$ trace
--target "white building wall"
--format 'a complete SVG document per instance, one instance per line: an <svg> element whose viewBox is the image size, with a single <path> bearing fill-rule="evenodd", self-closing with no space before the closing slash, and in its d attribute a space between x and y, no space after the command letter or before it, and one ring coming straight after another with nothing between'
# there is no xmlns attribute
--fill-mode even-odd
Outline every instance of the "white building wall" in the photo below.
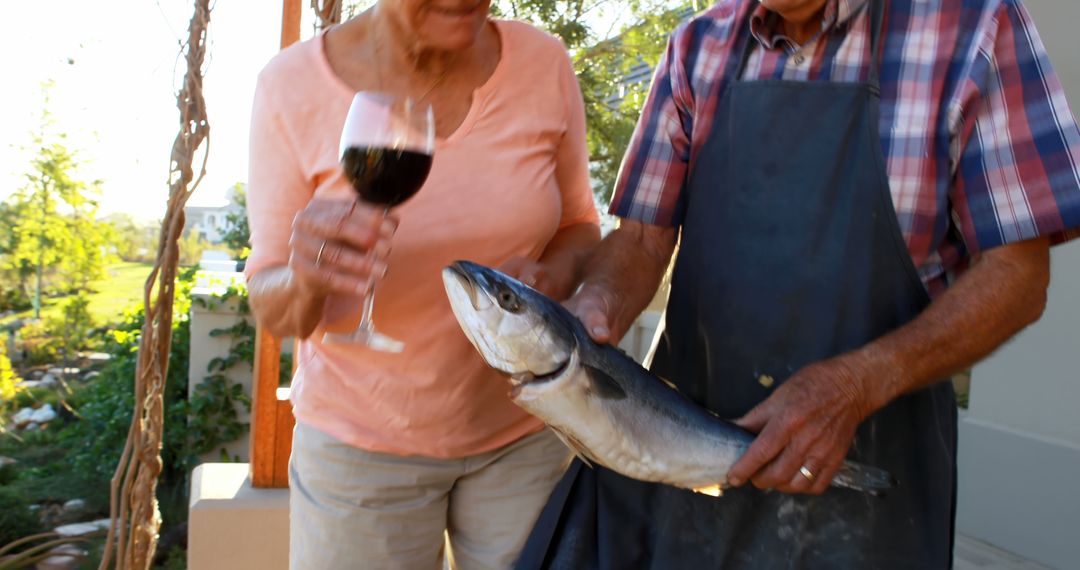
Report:
<svg viewBox="0 0 1080 570"><path fill-rule="evenodd" d="M1052 250L1052 279L1046 311L1042 319L973 370L969 411L962 416L959 441L958 530L1054 568L1075 568L1080 562L1080 498L1075 486L1080 479L1080 281L1080 243L1070 243ZM1080 2L1058 0L1024 0L1036 22L1052 61L1062 80L1075 115L1080 108L1080 41L1075 27L1080 20Z"/></svg>

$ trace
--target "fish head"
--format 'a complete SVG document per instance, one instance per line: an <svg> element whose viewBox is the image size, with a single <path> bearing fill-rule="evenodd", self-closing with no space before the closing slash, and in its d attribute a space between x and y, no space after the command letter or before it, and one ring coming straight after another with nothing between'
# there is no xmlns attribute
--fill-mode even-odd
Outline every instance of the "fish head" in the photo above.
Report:
<svg viewBox="0 0 1080 570"><path fill-rule="evenodd" d="M514 378L545 378L557 374L567 367L576 346L575 333L566 320L565 311L554 301L523 283L496 270L469 261L458 261L443 269L443 281L453 311L464 333L489 366Z"/></svg>

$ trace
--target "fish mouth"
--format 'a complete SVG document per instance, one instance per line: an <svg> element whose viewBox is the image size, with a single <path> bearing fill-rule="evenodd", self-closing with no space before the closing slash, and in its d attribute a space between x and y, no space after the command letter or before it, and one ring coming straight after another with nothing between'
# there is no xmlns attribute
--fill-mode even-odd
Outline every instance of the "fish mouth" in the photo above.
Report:
<svg viewBox="0 0 1080 570"><path fill-rule="evenodd" d="M485 287L478 283L477 280L483 277L466 270L461 264L461 262L455 262L446 267L445 271L458 281L462 288L465 290L474 310L480 311L486 308L492 304L493 300ZM481 296L487 302L481 303Z"/></svg>
<svg viewBox="0 0 1080 570"><path fill-rule="evenodd" d="M568 369L572 359L568 359L556 367L553 371L538 375L531 372L510 375L511 383L515 386L522 386L528 384L535 384L547 382L555 379L562 375Z"/></svg>
<svg viewBox="0 0 1080 570"><path fill-rule="evenodd" d="M509 395L513 399L517 399L523 389L529 386L536 386L545 384L556 380L565 374L574 362L575 357L575 353L570 353L572 355L550 372L538 375L531 372L528 372L510 375L511 390Z"/></svg>

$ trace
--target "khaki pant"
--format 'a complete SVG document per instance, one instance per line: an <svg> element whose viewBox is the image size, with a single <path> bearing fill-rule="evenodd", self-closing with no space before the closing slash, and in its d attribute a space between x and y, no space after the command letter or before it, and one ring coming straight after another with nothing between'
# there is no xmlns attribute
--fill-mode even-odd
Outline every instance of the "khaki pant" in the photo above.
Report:
<svg viewBox="0 0 1080 570"><path fill-rule="evenodd" d="M290 473L290 570L386 569L403 570L436 570L444 565L461 570L508 568L514 561L550 493L568 464L569 450L547 429L495 451L462 459L446 460L372 453L347 445L309 426L298 424L294 431Z"/></svg>

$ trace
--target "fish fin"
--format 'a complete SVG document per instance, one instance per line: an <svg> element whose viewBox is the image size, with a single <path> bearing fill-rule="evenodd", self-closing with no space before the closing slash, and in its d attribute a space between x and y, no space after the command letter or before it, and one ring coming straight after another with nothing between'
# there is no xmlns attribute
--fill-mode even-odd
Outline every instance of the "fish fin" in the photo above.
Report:
<svg viewBox="0 0 1080 570"><path fill-rule="evenodd" d="M569 435L564 433L557 429L552 428L552 430L555 434L567 447L571 449L578 458L584 463L592 469L593 465L586 456L586 453L583 446L576 439Z"/></svg>
<svg viewBox="0 0 1080 570"><path fill-rule="evenodd" d="M622 399L626 398L626 393L622 387L609 375L605 372L597 368L587 365L583 367L591 381L591 384L596 394L605 399Z"/></svg>
<svg viewBox="0 0 1080 570"><path fill-rule="evenodd" d="M850 461L845 461L835 476L832 482L832 486L847 488L867 493L874 496L884 496L886 491L897 485L896 479L888 472L879 468Z"/></svg>
<svg viewBox="0 0 1080 570"><path fill-rule="evenodd" d="M701 494L708 495L714 497L718 497L722 496L723 492L723 486L719 484L715 484L704 487L696 488L692 489L693 492Z"/></svg>
<svg viewBox="0 0 1080 570"><path fill-rule="evenodd" d="M677 392L679 392L678 388L674 383L667 379L663 377L657 377L666 385Z"/></svg>

